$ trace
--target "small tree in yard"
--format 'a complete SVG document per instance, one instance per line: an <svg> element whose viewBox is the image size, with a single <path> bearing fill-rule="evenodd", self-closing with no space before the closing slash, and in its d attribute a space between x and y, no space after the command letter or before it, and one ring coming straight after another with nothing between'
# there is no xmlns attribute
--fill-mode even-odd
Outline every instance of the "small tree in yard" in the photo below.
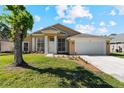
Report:
<svg viewBox="0 0 124 93"><path fill-rule="evenodd" d="M8 32L10 32L12 39L14 42L14 65L17 66L25 66L28 64L23 60L22 53L22 42L25 37L26 37L27 33L27 31L32 29L34 21L33 22L33 18L32 16L26 9L23 5L7 5L3 7L4 12L5 11L0 17L0 21L1 21L0 23L5 24L3 25L7 27L11 30ZM4 27L3 28L4 30Z"/></svg>

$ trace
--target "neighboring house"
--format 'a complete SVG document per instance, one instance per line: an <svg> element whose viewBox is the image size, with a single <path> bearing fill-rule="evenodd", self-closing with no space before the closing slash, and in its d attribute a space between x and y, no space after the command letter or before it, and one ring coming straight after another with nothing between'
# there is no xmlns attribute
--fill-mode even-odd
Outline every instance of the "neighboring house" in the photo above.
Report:
<svg viewBox="0 0 124 93"><path fill-rule="evenodd" d="M124 52L124 33L120 34L113 34L109 36L112 38L113 38L110 42L110 51L113 52Z"/></svg>
<svg viewBox="0 0 124 93"><path fill-rule="evenodd" d="M12 40L8 39L8 37L4 34L2 33L4 32L0 32L0 52L13 52L14 46Z"/></svg>
<svg viewBox="0 0 124 93"><path fill-rule="evenodd" d="M13 52L14 47L13 42L6 40L0 40L0 52Z"/></svg>
<svg viewBox="0 0 124 93"><path fill-rule="evenodd" d="M23 42L22 46L22 50L25 52L36 52L48 54L48 53L57 54L80 54L97 55L95 54L102 55L109 54L110 47L109 44L110 38L105 36L98 36L86 34L82 34L79 32L65 26L60 24L57 24L50 26L33 33L31 35L27 36Z"/></svg>
<svg viewBox="0 0 124 93"><path fill-rule="evenodd" d="M23 43L23 51L32 52L36 52L48 54L48 53L59 54L98 54L102 55L109 54L109 50L110 50L109 44L110 38L109 38L105 36L98 36L86 34L82 34L77 31L74 30L63 25L59 24L55 24L55 25L50 26L40 30L36 32L35 32L26 38Z"/></svg>

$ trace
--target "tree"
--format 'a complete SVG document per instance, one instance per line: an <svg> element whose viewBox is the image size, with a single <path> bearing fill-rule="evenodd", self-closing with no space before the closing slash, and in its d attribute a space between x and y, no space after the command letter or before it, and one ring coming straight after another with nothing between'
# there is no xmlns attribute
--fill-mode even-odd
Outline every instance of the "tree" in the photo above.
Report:
<svg viewBox="0 0 124 93"><path fill-rule="evenodd" d="M22 42L25 37L26 37L27 33L28 30L32 30L33 24L34 23L32 15L29 13L23 5L5 5L7 6L3 6L4 13L0 16L1 23L3 24L10 29L11 37L14 42L14 65L17 66L25 66L28 64L23 60L22 53Z"/></svg>
<svg viewBox="0 0 124 93"><path fill-rule="evenodd" d="M10 38L11 37L11 33L9 27L8 27L4 24L1 22L0 23L0 41L2 39L6 40Z"/></svg>

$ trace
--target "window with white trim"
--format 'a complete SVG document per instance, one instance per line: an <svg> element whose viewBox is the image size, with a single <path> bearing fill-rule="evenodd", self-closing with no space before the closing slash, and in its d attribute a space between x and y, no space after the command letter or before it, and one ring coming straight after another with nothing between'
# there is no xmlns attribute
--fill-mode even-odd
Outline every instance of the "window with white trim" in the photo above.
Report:
<svg viewBox="0 0 124 93"><path fill-rule="evenodd" d="M28 42L24 42L23 45L23 51L25 52L29 52L29 43Z"/></svg>
<svg viewBox="0 0 124 93"><path fill-rule="evenodd" d="M58 41L58 52L65 52L65 39L63 38L59 38Z"/></svg>

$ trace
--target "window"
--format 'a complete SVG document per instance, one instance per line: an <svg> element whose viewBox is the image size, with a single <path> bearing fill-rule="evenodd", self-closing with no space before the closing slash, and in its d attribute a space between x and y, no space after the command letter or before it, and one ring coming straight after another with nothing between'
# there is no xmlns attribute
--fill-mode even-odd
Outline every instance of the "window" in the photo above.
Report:
<svg viewBox="0 0 124 93"><path fill-rule="evenodd" d="M38 38L37 41L37 51L40 52L42 51L43 53L44 49L44 39L42 38Z"/></svg>
<svg viewBox="0 0 124 93"><path fill-rule="evenodd" d="M28 47L29 47L28 42L24 42L23 45L24 43L23 47L24 45L24 50L22 51L26 52L29 52Z"/></svg>
<svg viewBox="0 0 124 93"><path fill-rule="evenodd" d="M58 41L58 51L61 52L65 52L65 39L63 38L59 38Z"/></svg>
<svg viewBox="0 0 124 93"><path fill-rule="evenodd" d="M50 38L50 41L54 41L54 38Z"/></svg>

